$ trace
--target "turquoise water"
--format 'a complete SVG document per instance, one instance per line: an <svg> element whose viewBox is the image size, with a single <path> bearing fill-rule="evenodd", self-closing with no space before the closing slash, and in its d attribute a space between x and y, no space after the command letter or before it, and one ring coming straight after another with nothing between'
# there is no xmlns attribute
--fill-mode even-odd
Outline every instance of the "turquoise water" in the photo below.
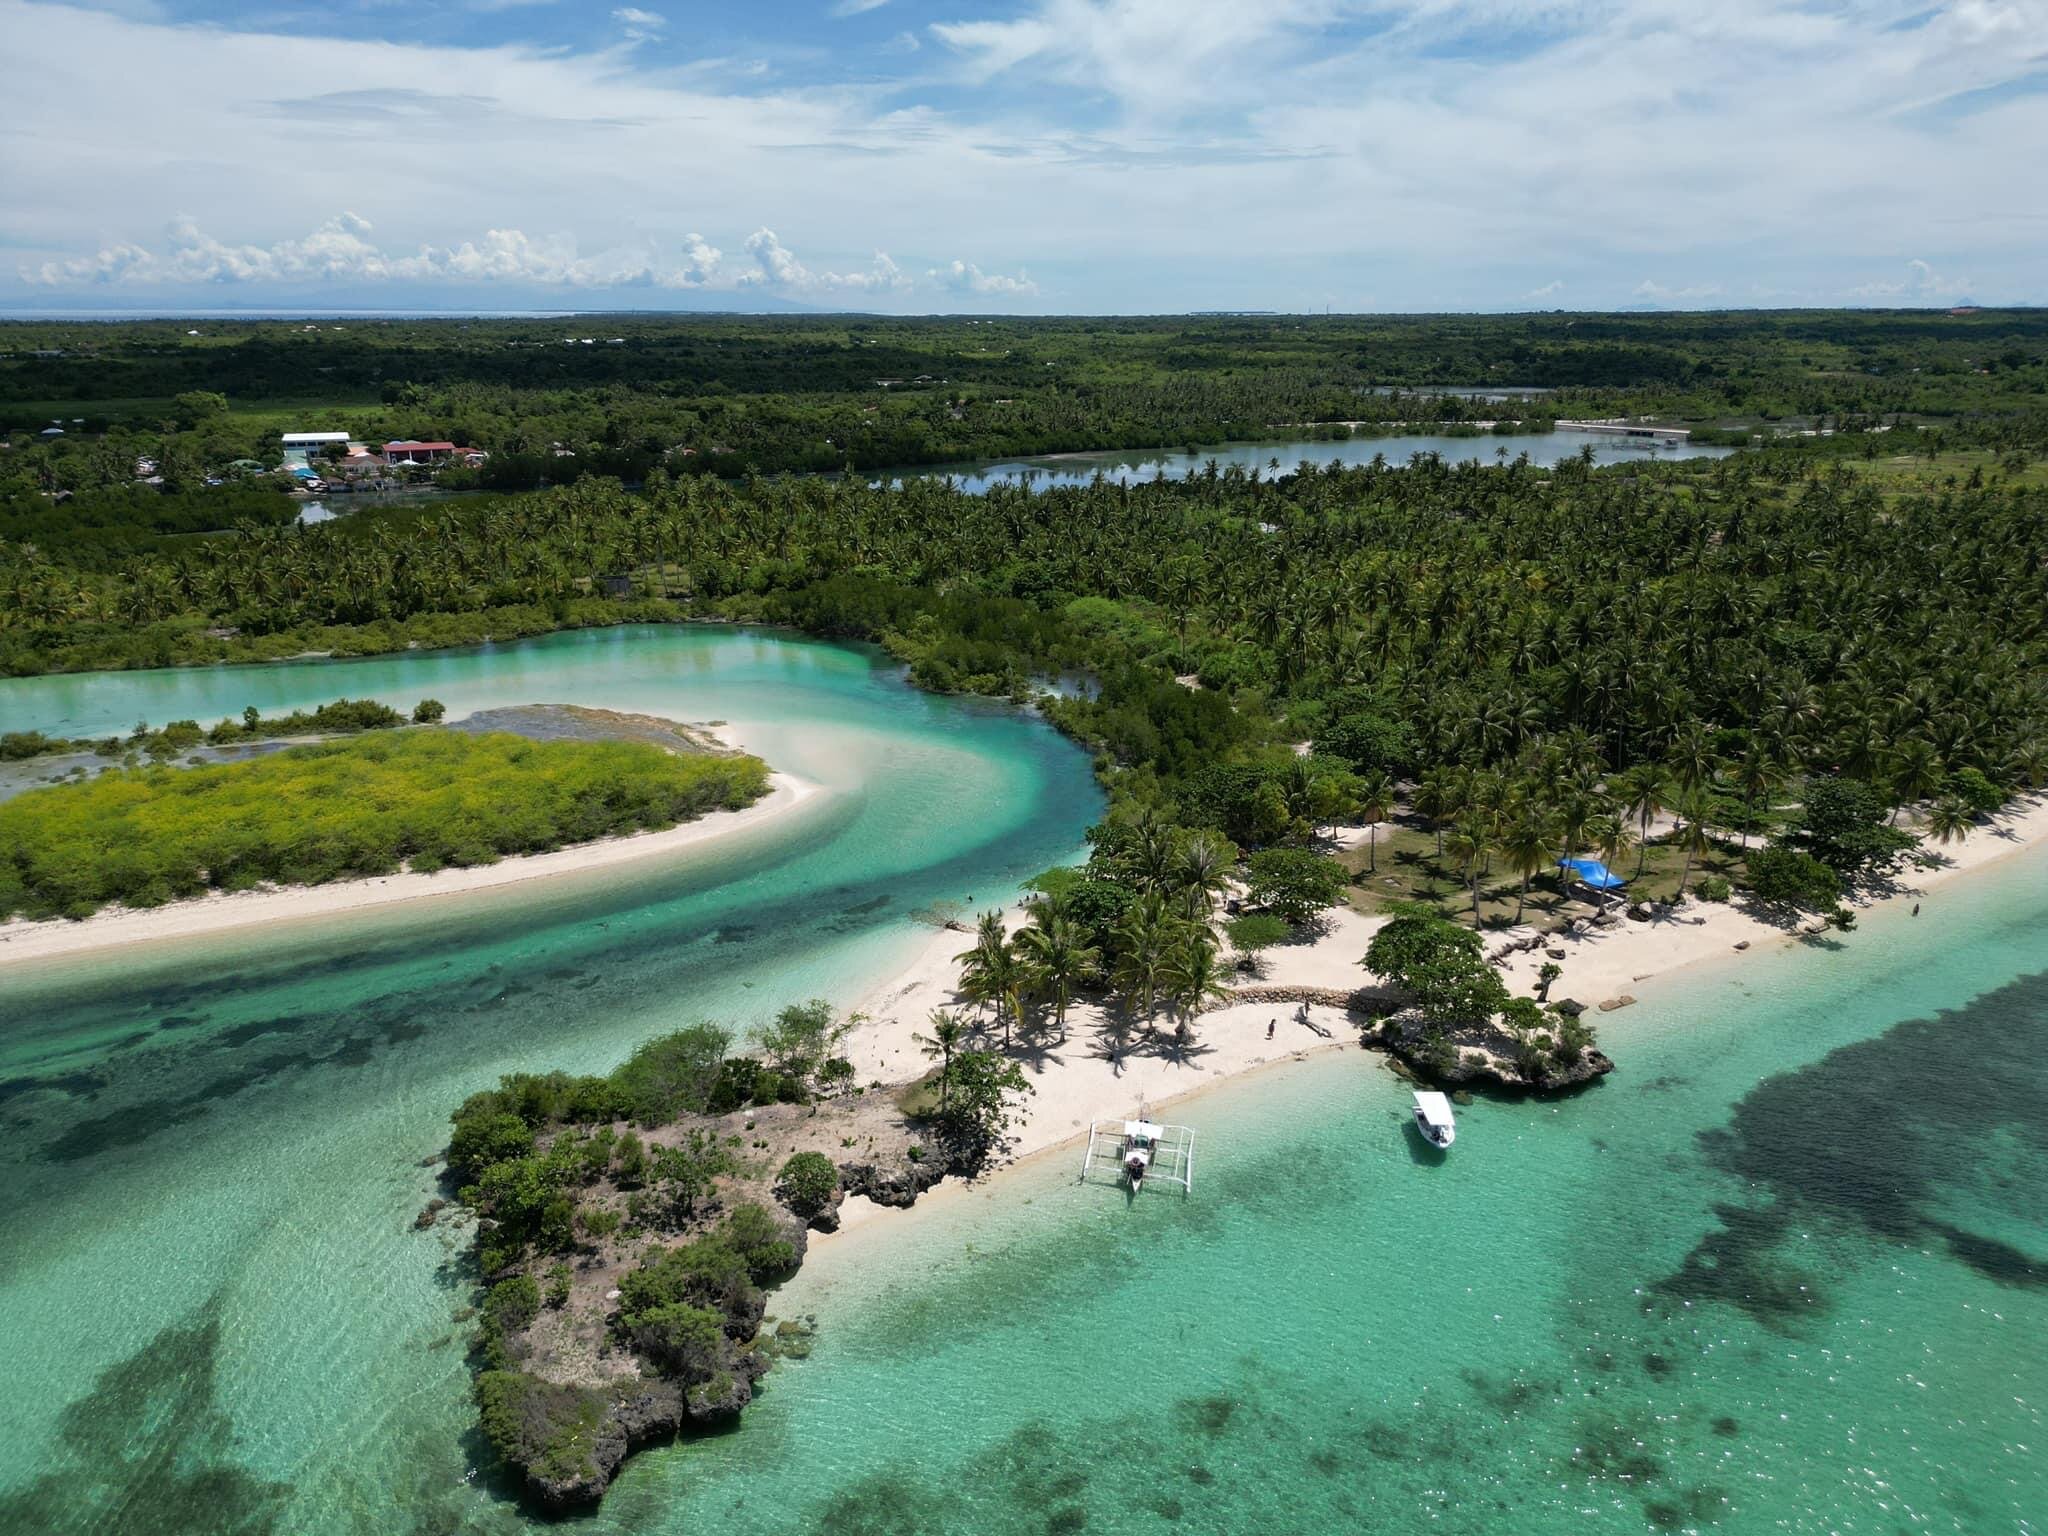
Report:
<svg viewBox="0 0 2048 1536"><path fill-rule="evenodd" d="M1492 463L1503 447L1509 459L1526 454L1535 465L1549 467L1591 446L1600 465L1656 459L1723 457L1734 450L1690 443L1653 449L1607 434L1555 431L1505 436L1424 434L1220 445L1190 453L1177 449L1111 450L887 472L886 477L950 476L962 490L977 494L1002 484L1023 484L1035 490L1087 485L1098 472L1112 483L1132 484L1201 474L1212 460L1222 469L1268 472L1276 460L1281 472L1292 473L1303 460L1318 468L1333 463L1362 467L1380 454L1389 465L1402 466L1415 454L1434 454L1449 464Z"/></svg>
<svg viewBox="0 0 2048 1536"><path fill-rule="evenodd" d="M2042 1407L2048 1400L2048 859L2024 855L1825 947L1761 953L1661 986L1602 1026L1621 1071L1573 1100L1471 1105L1449 1158L1425 1154L1404 1126L1405 1091L1369 1054L1332 1054L1220 1088L1177 1111L1202 1137L1192 1198L1078 1186L1066 1154L824 1245L774 1308L820 1319L813 1357L780 1366L736 1432L641 1455L582 1530L600 1533L1246 1531L2033 1533L2048 1502ZM867 787L827 797L816 822L708 869L357 927L330 937L95 964L89 976L0 979L6 1167L0 1319L13 1385L0 1410L0 1530L501 1532L530 1522L477 1465L452 1314L468 1299L453 1234L410 1231L448 1103L507 1065L602 1066L660 1026L704 1012L740 1017L796 992L852 996L916 935L896 913L1048 862L1094 811L1078 756L1026 721L913 697L854 653L713 635L708 686L768 717L796 750L797 696L860 721L799 770ZM500 652L528 677L660 692L667 631L653 645L576 636ZM928 754L990 766L970 808L898 781ZM441 697L498 686L474 657L347 665L444 668ZM403 700L422 676L343 687ZM145 708L116 693L61 707Z"/></svg>
<svg viewBox="0 0 2048 1536"><path fill-rule="evenodd" d="M1405 1129L1406 1090L1371 1056L1350 1052L1224 1087L1177 1112L1198 1127L1200 1165L1192 1199L1077 1186L1073 1157L1045 1159L980 1195L911 1218L902 1242L870 1227L817 1257L776 1305L824 1322L812 1359L782 1368L738 1435L658 1453L629 1468L597 1527L609 1531L1442 1531L2033 1532L2048 1506L2048 1066L2048 978L2041 975L2048 862L2034 857L1929 901L1920 919L1886 913L1840 949L1762 954L1659 992L1606 1026L1621 1071L1598 1090L1558 1103L1481 1102L1463 1111L1457 1148L1440 1162Z"/></svg>
<svg viewBox="0 0 2048 1536"><path fill-rule="evenodd" d="M82 731L368 694L401 704L432 693L458 714L487 704L562 700L734 721L752 747L826 791L764 827L688 857L265 932L0 972L0 1342L10 1386L0 1397L0 1531L388 1531L494 1516L500 1505L461 1480L477 1459L452 1313L469 1299L455 1234L412 1231L453 1104L508 1069L602 1069L657 1032L706 1016L751 1025L790 999L821 994L851 1005L930 935L912 913L1002 898L1026 875L1075 855L1101 804L1084 755L1039 722L1009 709L919 695L868 653L730 630L661 628L566 635L468 654L0 683L0 707L11 727Z"/></svg>

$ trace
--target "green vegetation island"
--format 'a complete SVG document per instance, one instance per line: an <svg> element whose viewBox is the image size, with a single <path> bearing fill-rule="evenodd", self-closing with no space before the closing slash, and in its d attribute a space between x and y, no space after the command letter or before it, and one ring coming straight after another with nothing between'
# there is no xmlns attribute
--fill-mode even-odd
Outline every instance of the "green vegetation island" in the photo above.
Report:
<svg viewBox="0 0 2048 1536"><path fill-rule="evenodd" d="M638 739L534 740L527 734L442 728L440 703L422 700L409 725L397 711L370 701L345 701L270 721L253 710L205 731L189 720L90 745L19 734L5 738L15 758L89 746L103 757L150 755L147 766L111 766L0 802L0 917L87 919L110 903L141 910L216 892L317 885L394 873L431 874L689 822L716 810L741 810L767 794L770 772L758 757L708 749L686 729L638 717L602 719L602 711L500 711L532 730L543 721L622 731ZM179 752L340 732L240 760L175 762Z"/></svg>
<svg viewBox="0 0 2048 1536"><path fill-rule="evenodd" d="M897 1094L858 1085L838 1046L855 1023L816 1000L786 1007L743 1055L728 1030L703 1023L649 1042L607 1076L513 1074L459 1106L446 1152L447 1183L458 1203L435 1198L417 1217L422 1231L446 1220L473 1220L471 1251L487 1285L478 1308L475 1395L484 1434L537 1503L559 1511L595 1502L632 1449L737 1419L775 1359L807 1351L806 1324L766 1316L767 1290L800 1267L811 1230L836 1230L840 1204L851 1193L901 1208L945 1175L977 1172L1001 1146L1018 1100L1031 1091L1018 1064L992 1051L967 1049L957 1028L941 1031L943 1062L923 1081Z"/></svg>

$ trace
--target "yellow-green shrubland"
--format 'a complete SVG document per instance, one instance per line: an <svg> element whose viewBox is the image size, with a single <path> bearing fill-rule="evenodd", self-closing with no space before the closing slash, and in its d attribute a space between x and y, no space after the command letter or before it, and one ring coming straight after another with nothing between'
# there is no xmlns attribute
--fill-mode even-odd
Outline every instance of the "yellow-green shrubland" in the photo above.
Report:
<svg viewBox="0 0 2048 1536"><path fill-rule="evenodd" d="M749 756L675 755L645 742L532 741L515 735L409 730L309 745L242 762L188 768L158 767L109 772L91 780L34 790L0 805L0 915L84 917L110 901L148 907L214 890L240 890L262 883L312 884L397 871L470 865L692 819L712 810L741 808L766 792L769 770Z"/></svg>

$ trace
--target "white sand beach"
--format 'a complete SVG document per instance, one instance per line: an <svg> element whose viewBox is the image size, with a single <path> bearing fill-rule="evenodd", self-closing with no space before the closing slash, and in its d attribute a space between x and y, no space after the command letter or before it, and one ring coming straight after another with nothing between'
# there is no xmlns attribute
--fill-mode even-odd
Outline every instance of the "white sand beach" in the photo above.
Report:
<svg viewBox="0 0 2048 1536"><path fill-rule="evenodd" d="M646 860L671 858L759 827L786 814L821 792L821 786L786 773L772 773L767 795L738 811L719 811L677 826L503 859L496 864L419 873L406 872L308 887L273 887L211 895L150 909L109 908L80 921L16 919L0 925L0 966L147 942L184 938L280 922L323 917L393 904L440 898Z"/></svg>
<svg viewBox="0 0 2048 1536"><path fill-rule="evenodd" d="M1075 1143L1093 1119L1131 1114L1142 1102L1156 1109L1234 1076L1317 1051L1359 1048L1356 1025L1340 1007L1311 1006L1306 1016L1330 1032L1327 1038L1298 1023L1293 1003L1245 1003L1201 1014L1186 1059L1176 1059L1166 1038L1151 1046L1138 1033L1120 1062L1111 1060L1102 1007L1078 1001L1069 1009L1066 1042L1027 1048L1018 1055L1034 1088L1017 1125L1012 1152L1018 1161ZM1511 991L1529 993L1549 948L1565 951L1551 996L1581 1000L1611 1046L1626 1012L1600 1011L1598 1004L1678 981L1687 970L1709 960L1734 961L1801 938L1797 930L1771 924L1737 906L1692 900L1645 923L1626 920L1573 935L1549 935L1543 948L1510 956L1500 967ZM859 1004L869 1017L849 1043L849 1054L862 1081L899 1082L919 1076L931 1066L913 1036L926 1032L933 1008L970 1007L957 993L958 954L973 944L969 932L939 932L905 970ZM1934 901L1945 886L1997 860L2048 843L2048 797L2022 799L1960 843L1929 849L1942 862L1931 870L1907 870L1889 895L1856 903L1862 910ZM1354 990L1372 980L1359 963L1382 918L1337 908L1316 941L1266 950L1260 976L1240 978L1240 985ZM856 1227L877 1208L856 1199L843 1211L843 1231ZM1498 951L1531 930L1489 930L1489 954ZM924 1200L971 1198L972 1190L948 1180Z"/></svg>

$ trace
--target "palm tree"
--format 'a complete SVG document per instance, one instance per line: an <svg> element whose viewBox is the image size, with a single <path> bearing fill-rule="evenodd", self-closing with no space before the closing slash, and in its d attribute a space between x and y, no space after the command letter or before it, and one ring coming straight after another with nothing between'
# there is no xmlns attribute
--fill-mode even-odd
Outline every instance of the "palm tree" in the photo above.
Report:
<svg viewBox="0 0 2048 1536"><path fill-rule="evenodd" d="M942 1058L942 1068L940 1081L942 1110L946 1107L950 1089L950 1066L954 1053L964 1043L967 1032L966 1025L954 1011L935 1008L929 1015L930 1035L915 1034L912 1039L920 1045L927 1059Z"/></svg>
<svg viewBox="0 0 2048 1536"><path fill-rule="evenodd" d="M1198 831L1189 836L1180 851L1176 873L1180 888L1189 894L1191 908L1199 903L1201 917L1205 918L1210 910L1213 896L1227 885L1234 860L1228 845L1206 832Z"/></svg>
<svg viewBox="0 0 2048 1536"><path fill-rule="evenodd" d="M1685 856L1676 898L1682 902L1694 859L1705 852L1710 844L1706 828L1709 800L1704 791L1696 790L1682 796L1676 808L1681 819L1676 835Z"/></svg>
<svg viewBox="0 0 2048 1536"><path fill-rule="evenodd" d="M1734 784L1742 792L1745 814L1741 837L1745 853L1750 824L1754 819L1757 802L1761 801L1768 810L1771 799L1784 782L1783 770L1760 743L1753 743L1737 764Z"/></svg>
<svg viewBox="0 0 2048 1536"><path fill-rule="evenodd" d="M1657 816L1669 806L1674 792L1672 778L1668 770L1655 762L1644 762L1616 776L1612 786L1622 810L1638 824L1639 862L1636 878L1641 879L1646 862L1650 828Z"/></svg>
<svg viewBox="0 0 2048 1536"><path fill-rule="evenodd" d="M1520 889L1514 922L1519 925L1523 918L1528 888L1533 874L1546 867L1551 857L1554 833L1549 823L1535 809L1526 809L1511 822L1501 840L1500 852L1520 877Z"/></svg>
<svg viewBox="0 0 2048 1536"><path fill-rule="evenodd" d="M1448 840L1448 855L1464 869L1470 892L1475 930L1480 925L1480 911L1478 887L1481 864L1492 850L1493 842L1490 830L1478 816L1467 816L1455 824Z"/></svg>
<svg viewBox="0 0 2048 1536"><path fill-rule="evenodd" d="M1181 1037L1185 1037L1192 1020L1207 1004L1229 996L1229 989L1218 961L1218 945L1206 929L1191 929L1183 933L1168 955L1161 972L1169 993L1181 1017Z"/></svg>
<svg viewBox="0 0 2048 1536"><path fill-rule="evenodd" d="M1440 861L1444 855L1443 836L1444 823L1454 802L1449 772L1438 770L1423 774L1418 781L1412 801L1415 811L1430 821L1436 834L1437 857Z"/></svg>
<svg viewBox="0 0 2048 1536"><path fill-rule="evenodd" d="M1721 759L1712 746L1712 731L1704 722L1692 721L1679 732L1670 750L1669 761L1673 777L1682 791L1697 792L1710 785L1720 766Z"/></svg>
<svg viewBox="0 0 2048 1536"><path fill-rule="evenodd" d="M1891 788L1901 804L1926 798L1936 793L1943 781L1944 776L1939 757L1931 743L1923 739L1913 737L1901 745L1892 766Z"/></svg>
<svg viewBox="0 0 2048 1536"><path fill-rule="evenodd" d="M1176 852L1171 828L1149 815L1137 823L1132 855L1134 883L1139 892L1157 892L1171 889Z"/></svg>
<svg viewBox="0 0 2048 1536"><path fill-rule="evenodd" d="M1635 840L1625 819L1612 815L1603 815L1596 818L1587 828L1587 835L1591 844L1599 849L1603 861L1611 871L1622 859Z"/></svg>
<svg viewBox="0 0 2048 1536"><path fill-rule="evenodd" d="M1930 809L1926 823L1928 832L1942 845L1965 838L1974 825L1975 816L1968 804L1959 797L1951 795L1939 798Z"/></svg>
<svg viewBox="0 0 2048 1536"><path fill-rule="evenodd" d="M955 958L962 963L961 989L964 993L978 1002L993 1003L1004 1030L1004 1045L1007 1050L1011 1042L1011 1025L1021 1016L1022 994L1031 983L1031 970L1008 939L1002 936L999 917L992 943L984 923L983 941Z"/></svg>
<svg viewBox="0 0 2048 1536"><path fill-rule="evenodd" d="M1115 981L1129 998L1142 995L1148 1031L1152 1026L1163 967L1176 929L1160 895L1141 896L1129 909L1115 933L1119 955L1115 970Z"/></svg>
<svg viewBox="0 0 2048 1536"><path fill-rule="evenodd" d="M1358 811L1368 828L1369 872L1376 872L1376 828L1391 815L1395 789L1391 776L1382 770L1377 770L1362 777L1357 790Z"/></svg>
<svg viewBox="0 0 2048 1536"><path fill-rule="evenodd" d="M1073 987L1095 976L1099 967L1100 951L1086 944L1079 928L1068 918L1047 910L1039 921L1019 934L1018 943L1038 985L1051 989L1061 1041L1065 1041L1065 1015Z"/></svg>

